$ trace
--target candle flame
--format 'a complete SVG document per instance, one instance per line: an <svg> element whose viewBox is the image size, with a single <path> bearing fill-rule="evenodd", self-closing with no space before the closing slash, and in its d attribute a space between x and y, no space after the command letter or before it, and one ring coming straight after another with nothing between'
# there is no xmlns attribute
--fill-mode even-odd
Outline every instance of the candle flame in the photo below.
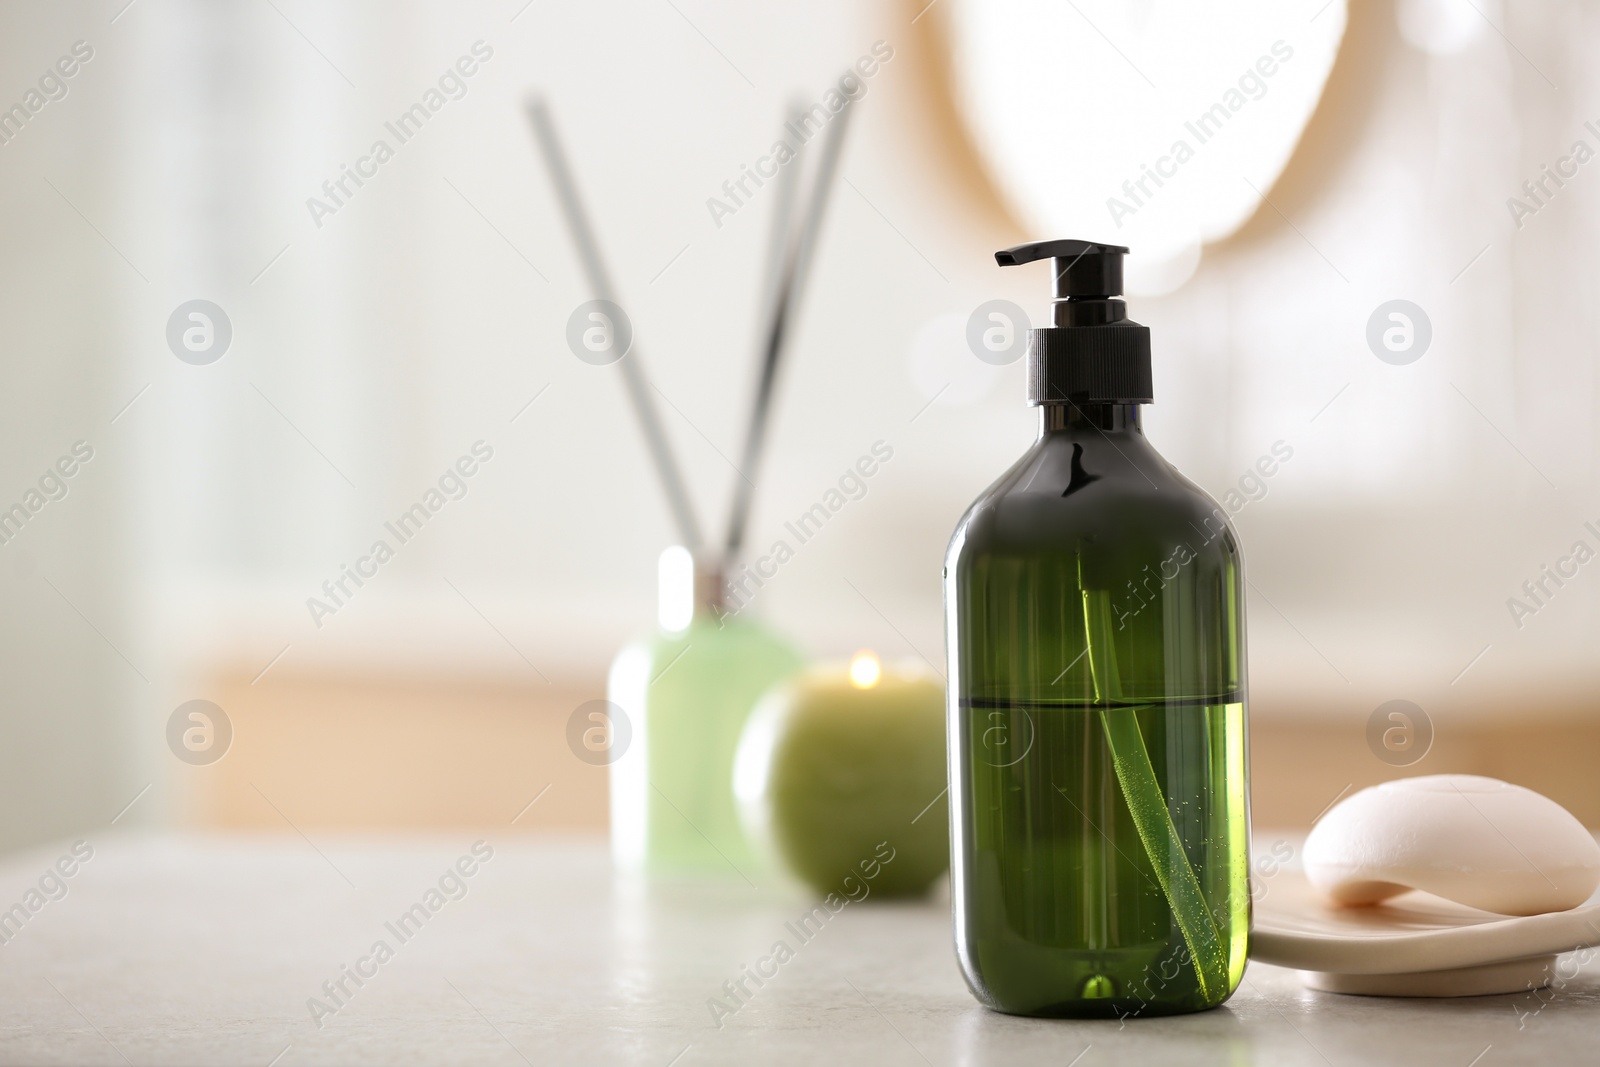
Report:
<svg viewBox="0 0 1600 1067"><path fill-rule="evenodd" d="M860 689L869 689L875 686L881 678L881 667L878 658L870 651L863 651L856 654L850 663L849 676L853 685Z"/></svg>

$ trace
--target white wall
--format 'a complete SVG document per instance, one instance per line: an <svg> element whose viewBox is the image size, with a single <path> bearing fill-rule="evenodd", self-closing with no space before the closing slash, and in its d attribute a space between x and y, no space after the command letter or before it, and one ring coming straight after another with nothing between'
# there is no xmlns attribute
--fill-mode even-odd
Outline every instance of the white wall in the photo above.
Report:
<svg viewBox="0 0 1600 1067"><path fill-rule="evenodd" d="M138 639L137 610L129 591L135 548L126 519L137 477L137 432L116 414L137 389L123 372L129 349L121 323L124 303L146 284L121 256L128 248L113 187L102 178L118 157L108 103L115 93L108 29L61 5L7 7L0 37L0 99L9 110L79 39L89 40L95 55L64 84L66 94L43 105L0 149L0 322L3 326L3 383L0 387L0 508L37 508L0 550L0 848L74 833L99 833L158 775L153 743L138 718L160 678L160 665ZM120 821L131 823L159 811L160 791L152 788ZM39 484L64 458L71 477Z"/></svg>

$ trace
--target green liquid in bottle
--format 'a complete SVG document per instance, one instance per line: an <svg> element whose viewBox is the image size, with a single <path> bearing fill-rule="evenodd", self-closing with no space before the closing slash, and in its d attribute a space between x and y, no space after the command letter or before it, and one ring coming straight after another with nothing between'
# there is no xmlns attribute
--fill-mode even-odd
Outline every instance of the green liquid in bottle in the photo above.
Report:
<svg viewBox="0 0 1600 1067"><path fill-rule="evenodd" d="M1087 705L977 703L959 708L955 756L971 808L965 824L958 936L969 972L982 978L984 999L1001 1010L1040 1015L1137 1015L1209 1008L1230 994L1242 975L1249 926L1244 782L1245 737L1243 704L1176 704L1108 709L1135 724L1165 804L1155 819L1170 819L1183 863L1193 870L1205 917L1217 933L1189 938L1178 922L1119 780L1099 708ZM1200 980L1205 972L1217 979L1209 989Z"/></svg>

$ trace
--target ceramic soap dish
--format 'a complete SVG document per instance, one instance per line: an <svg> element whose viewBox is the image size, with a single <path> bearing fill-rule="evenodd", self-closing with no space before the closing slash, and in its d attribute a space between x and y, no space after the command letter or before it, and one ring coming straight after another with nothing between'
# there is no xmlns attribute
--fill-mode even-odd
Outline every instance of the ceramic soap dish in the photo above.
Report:
<svg viewBox="0 0 1600 1067"><path fill-rule="evenodd" d="M1520 992L1541 988L1551 981L1557 954L1600 945L1600 903L1590 902L1572 910L1529 916L1500 916L1416 891L1375 906L1354 908L1327 904L1298 870L1282 870L1269 881L1264 898L1256 904L1250 957L1265 963L1296 969L1306 987L1337 993L1406 997L1454 997Z"/></svg>

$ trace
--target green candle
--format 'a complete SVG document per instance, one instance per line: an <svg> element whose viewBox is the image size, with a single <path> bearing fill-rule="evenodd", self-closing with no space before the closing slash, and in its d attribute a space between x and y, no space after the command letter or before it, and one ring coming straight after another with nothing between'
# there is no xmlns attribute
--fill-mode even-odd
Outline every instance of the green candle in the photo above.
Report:
<svg viewBox="0 0 1600 1067"><path fill-rule="evenodd" d="M947 868L949 855L943 683L919 668L887 666L868 651L848 662L814 667L769 690L753 713L740 743L735 770L735 788L748 832L805 883L823 894L865 884L872 893L893 896L921 893Z"/></svg>

